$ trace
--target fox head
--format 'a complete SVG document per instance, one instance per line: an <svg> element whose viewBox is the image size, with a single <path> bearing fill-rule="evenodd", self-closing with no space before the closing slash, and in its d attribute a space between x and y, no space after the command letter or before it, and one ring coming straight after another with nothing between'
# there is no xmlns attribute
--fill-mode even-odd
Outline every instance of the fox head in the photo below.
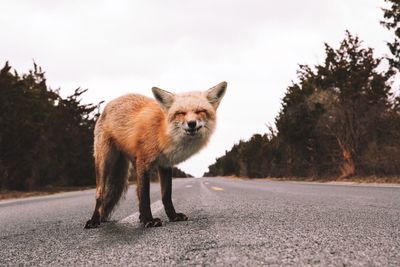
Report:
<svg viewBox="0 0 400 267"><path fill-rule="evenodd" d="M184 139L188 138L193 139L205 139L214 131L216 122L216 111L225 93L227 86L227 82L222 82L217 85L205 91L187 92L186 93L176 94L154 87L152 89L155 98L166 113L169 127L170 134L175 137L180 139Z"/></svg>

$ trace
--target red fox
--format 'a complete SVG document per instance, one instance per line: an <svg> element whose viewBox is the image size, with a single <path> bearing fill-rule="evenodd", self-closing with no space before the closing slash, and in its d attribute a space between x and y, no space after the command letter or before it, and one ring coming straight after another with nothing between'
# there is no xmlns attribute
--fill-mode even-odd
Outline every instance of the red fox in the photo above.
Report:
<svg viewBox="0 0 400 267"><path fill-rule="evenodd" d="M139 203L140 222L146 227L157 227L162 225L162 221L158 218L153 218L150 206L150 175L157 169L161 186L162 201L167 215L170 221L184 221L188 219L186 215L175 211L172 201L172 166L184 161L204 147L208 141L215 128L216 122L216 111L227 88L227 82L222 82L206 91L175 94L155 87L151 89L156 100L137 94L129 94L118 98L108 103L96 124L94 132L94 151L96 182L96 205L91 219L86 223L85 228L96 228L100 223L108 220L112 211L127 188L128 176L128 170L131 165L136 176L137 188L137 195Z"/></svg>

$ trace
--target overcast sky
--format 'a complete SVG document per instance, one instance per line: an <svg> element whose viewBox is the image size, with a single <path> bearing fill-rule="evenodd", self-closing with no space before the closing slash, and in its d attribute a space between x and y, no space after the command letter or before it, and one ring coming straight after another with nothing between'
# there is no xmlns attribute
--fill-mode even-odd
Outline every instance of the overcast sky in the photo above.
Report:
<svg viewBox="0 0 400 267"><path fill-rule="evenodd" d="M216 158L222 155L241 139L247 140L255 133L265 133L267 124L273 124L286 89L296 77L297 64L313 65L324 62L324 41L335 47L344 37L346 28L360 37L366 46L375 47L375 56L381 56L388 53L385 42L393 38L379 23L383 16L380 8L385 5L384 0L285 0L281 1L263 0L238 1L230 0L119 1L67 1L39 0L35 1L2 1L0 19L0 65L7 60L20 73L25 72L32 67L32 59L44 69L51 88L60 88L63 96L70 94L77 86L90 89L83 98L84 102L108 101L123 94L133 92L151 96L151 87L155 86L175 92L191 90L205 90L224 80L228 82L228 89L218 111L219 120L216 132L208 146L195 156L178 166L196 176L202 175Z"/></svg>

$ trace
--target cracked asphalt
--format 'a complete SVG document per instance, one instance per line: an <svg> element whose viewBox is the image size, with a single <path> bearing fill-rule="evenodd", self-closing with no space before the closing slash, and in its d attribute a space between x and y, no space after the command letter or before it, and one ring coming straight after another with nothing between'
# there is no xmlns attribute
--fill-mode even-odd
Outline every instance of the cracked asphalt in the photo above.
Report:
<svg viewBox="0 0 400 267"><path fill-rule="evenodd" d="M55 195L14 200L0 201L0 266L28 265L39 266L108 266L112 265L151 266L186 266L190 265L239 266L400 266L400 187L390 186L339 185L308 183L276 182L261 180L245 180L222 178L175 179L173 183L173 197L176 210L185 213L190 221L169 223L163 209L157 208L153 215L164 220L164 226L157 228L143 229L133 214L137 214L138 208L133 185L129 190L126 197L114 213L112 222L104 224L98 229L83 229L86 220L90 218L94 205L94 190L63 193ZM158 184L151 184L151 201L156 204L160 199L160 189Z"/></svg>

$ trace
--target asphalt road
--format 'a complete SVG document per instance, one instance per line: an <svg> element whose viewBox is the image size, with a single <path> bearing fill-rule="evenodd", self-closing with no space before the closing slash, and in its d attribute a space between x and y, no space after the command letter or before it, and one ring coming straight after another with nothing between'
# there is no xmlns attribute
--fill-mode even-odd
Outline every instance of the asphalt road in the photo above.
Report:
<svg viewBox="0 0 400 267"><path fill-rule="evenodd" d="M188 265L247 266L272 265L315 266L400 266L400 187L380 186L358 186L239 180L218 178L196 179L174 179L173 194L176 210L189 216L189 221L168 223L160 202L160 190L158 184L151 184L153 214L164 220L163 227L145 229L139 224L137 216L138 207L133 188L129 190L126 198L120 205L113 217L114 221L103 225L97 229L82 229L85 223L90 217L94 204L94 190L64 193L42 197L34 197L21 200L0 201L0 266L28 265L39 266L113 265L152 266Z"/></svg>

